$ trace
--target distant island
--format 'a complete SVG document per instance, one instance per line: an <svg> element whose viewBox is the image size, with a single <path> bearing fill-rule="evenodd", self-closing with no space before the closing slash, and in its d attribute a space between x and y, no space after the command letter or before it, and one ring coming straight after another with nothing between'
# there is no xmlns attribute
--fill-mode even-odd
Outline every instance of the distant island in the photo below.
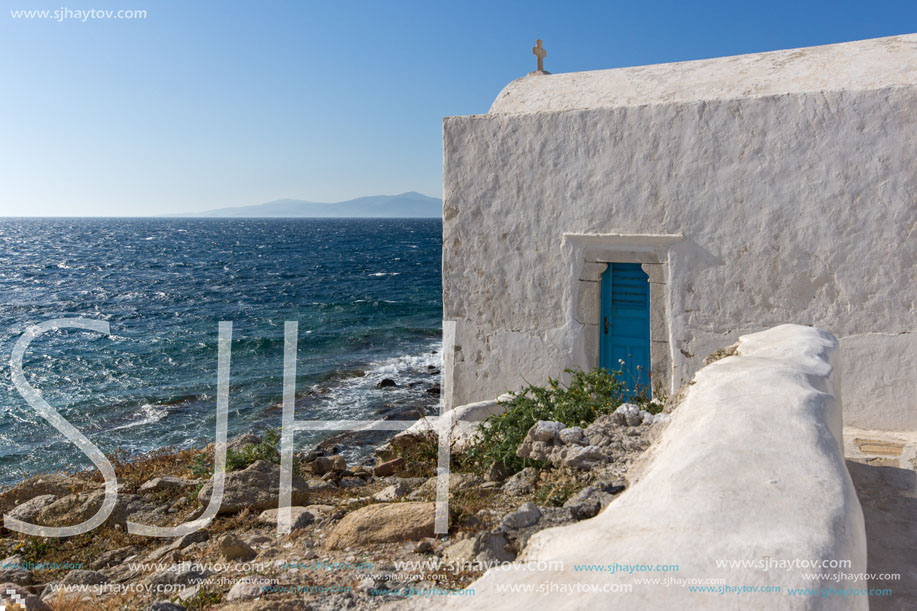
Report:
<svg viewBox="0 0 917 611"><path fill-rule="evenodd" d="M165 215L172 217L241 218L423 218L440 218L442 211L442 200L415 192L408 192L397 195L386 195L368 196L336 203L322 203L291 199L282 199L256 205L223 208L202 212Z"/></svg>

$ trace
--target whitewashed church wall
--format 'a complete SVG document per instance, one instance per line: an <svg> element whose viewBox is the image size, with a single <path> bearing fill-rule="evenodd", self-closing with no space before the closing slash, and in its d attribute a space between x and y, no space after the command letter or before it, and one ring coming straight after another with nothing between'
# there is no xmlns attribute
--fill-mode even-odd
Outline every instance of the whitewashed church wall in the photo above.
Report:
<svg viewBox="0 0 917 611"><path fill-rule="evenodd" d="M784 323L816 325L840 337L845 423L866 428L917 429L917 168L917 88L906 86L867 91L819 93L609 109L446 118L444 122L444 319L457 321L451 405L482 401L585 363L597 349L596 326L585 320L576 294L583 264L570 261L563 234L680 235L684 238L654 251L664 256L666 280L656 286L655 300L663 299L668 345L652 347L667 352L669 393L691 378L706 356L746 334Z"/></svg>

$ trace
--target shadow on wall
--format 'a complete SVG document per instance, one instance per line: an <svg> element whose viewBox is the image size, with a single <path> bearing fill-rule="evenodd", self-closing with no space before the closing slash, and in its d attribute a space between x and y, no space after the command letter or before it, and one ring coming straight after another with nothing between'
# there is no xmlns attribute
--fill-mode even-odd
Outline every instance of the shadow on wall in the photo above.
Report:
<svg viewBox="0 0 917 611"><path fill-rule="evenodd" d="M892 597L869 597L870 610L879 611L917 609L917 471L897 467L883 466L874 466L847 460L847 466L854 483L864 513L867 542L867 565L869 574L900 573L901 579L895 581L875 579L869 579L869 588L892 588Z"/></svg>

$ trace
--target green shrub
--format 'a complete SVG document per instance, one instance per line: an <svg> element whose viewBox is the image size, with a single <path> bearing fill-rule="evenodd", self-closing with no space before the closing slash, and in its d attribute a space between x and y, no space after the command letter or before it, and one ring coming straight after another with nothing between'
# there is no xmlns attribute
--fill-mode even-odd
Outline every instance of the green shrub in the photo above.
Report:
<svg viewBox="0 0 917 611"><path fill-rule="evenodd" d="M511 393L512 397L507 403L508 407L504 413L488 417L483 424L475 441L466 453L466 460L469 465L481 472L493 463L502 463L512 472L516 472L527 466L544 466L536 461L516 457L516 451L530 428L538 421L559 421L568 426L578 426L585 427L602 415L613 412L627 397L626 387L618 378L620 372L610 373L603 368L591 371L565 370L573 376L569 386L563 387L558 380L550 378L546 387L530 386L517 393Z"/></svg>
<svg viewBox="0 0 917 611"><path fill-rule="evenodd" d="M227 449L226 458L226 465L227 471L233 471L243 469L247 467L258 460L265 460L279 464L280 462L280 456L277 447L281 438L279 431L270 429L265 432L261 441L257 444L247 445L240 451L236 451L231 449Z"/></svg>

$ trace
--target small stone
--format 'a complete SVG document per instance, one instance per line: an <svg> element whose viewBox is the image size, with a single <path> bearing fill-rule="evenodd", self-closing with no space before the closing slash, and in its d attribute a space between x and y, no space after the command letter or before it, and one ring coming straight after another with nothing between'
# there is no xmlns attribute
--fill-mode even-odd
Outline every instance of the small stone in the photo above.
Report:
<svg viewBox="0 0 917 611"><path fill-rule="evenodd" d="M149 611L186 611L186 607L167 601L159 601L154 603L149 607Z"/></svg>
<svg viewBox="0 0 917 611"><path fill-rule="evenodd" d="M476 538L474 542L474 548L475 558L482 562L510 562L514 560L516 555L511 549L510 543L503 533L483 533Z"/></svg>
<svg viewBox="0 0 917 611"><path fill-rule="evenodd" d="M400 481L383 489L371 497L375 500L383 502L392 502L406 495L412 489L405 483Z"/></svg>
<svg viewBox="0 0 917 611"><path fill-rule="evenodd" d="M434 548L434 539L430 538L425 538L417 543L414 547L414 553L428 553L433 552Z"/></svg>
<svg viewBox="0 0 917 611"><path fill-rule="evenodd" d="M509 469L501 462L495 462L490 464L485 473L484 479L489 482L501 482L511 475Z"/></svg>
<svg viewBox="0 0 917 611"><path fill-rule="evenodd" d="M252 576L243 579L234 584L224 599L228 602L233 602L259 599L264 593L264 588L276 583L277 581L261 577Z"/></svg>
<svg viewBox="0 0 917 611"><path fill-rule="evenodd" d="M196 483L176 477L157 477L147 481L138 488L141 493L153 493L167 491L181 490L194 487Z"/></svg>
<svg viewBox="0 0 917 611"><path fill-rule="evenodd" d="M507 494L515 496L521 496L530 493L537 477L537 471L532 467L527 467L506 480L503 486L503 491Z"/></svg>
<svg viewBox="0 0 917 611"><path fill-rule="evenodd" d="M316 516L305 507L290 506L291 524L291 530L295 530L304 528L312 523ZM278 522L279 509L276 508L263 511L257 518L257 522L272 528L277 528Z"/></svg>
<svg viewBox="0 0 917 611"><path fill-rule="evenodd" d="M221 553L226 560L248 560L254 557L256 553L251 547L235 534L227 533L220 538L219 542L219 546Z"/></svg>
<svg viewBox="0 0 917 611"><path fill-rule="evenodd" d="M342 477L338 483L340 488L345 489L365 486L366 482L362 479L358 477L349 477Z"/></svg>
<svg viewBox="0 0 917 611"><path fill-rule="evenodd" d="M308 489L313 492L320 492L324 491L335 490L339 488L331 481L320 479L310 479L307 483Z"/></svg>
<svg viewBox="0 0 917 611"><path fill-rule="evenodd" d="M612 495L598 486L588 486L570 498L564 503L563 507L570 509L572 515L575 519L580 520L591 518L597 515L609 504L612 499Z"/></svg>
<svg viewBox="0 0 917 611"><path fill-rule="evenodd" d="M548 442L554 442L558 435L565 427L563 423L550 421L539 421L527 432L527 437L531 437L533 441Z"/></svg>
<svg viewBox="0 0 917 611"><path fill-rule="evenodd" d="M595 446L590 445L588 446L571 446L569 450L564 453L560 463L565 466L575 469L587 469L599 463L605 462L606 458L603 454L600 449Z"/></svg>
<svg viewBox="0 0 917 611"><path fill-rule="evenodd" d="M526 502L515 511L505 516L501 522L500 527L509 530L514 530L528 527L536 524L541 517L541 513L537 506L531 502Z"/></svg>
<svg viewBox="0 0 917 611"><path fill-rule="evenodd" d="M441 390L441 385L439 384L434 384L434 385L424 391L425 393L433 395L440 395L442 391Z"/></svg>
<svg viewBox="0 0 917 611"><path fill-rule="evenodd" d="M321 476L329 473L333 473L342 471L346 471L347 467L346 461L344 457L340 455L333 455L331 456L321 456L317 458L311 463L312 473L315 475Z"/></svg>
<svg viewBox="0 0 917 611"><path fill-rule="evenodd" d="M373 474L378 477L383 477L392 475L404 465L404 459L400 456L382 463L373 468Z"/></svg>
<svg viewBox="0 0 917 611"><path fill-rule="evenodd" d="M390 388L396 388L398 387L397 383L393 380L389 378L383 378L376 386L381 389Z"/></svg>
<svg viewBox="0 0 917 611"><path fill-rule="evenodd" d="M566 428L560 431L559 436L560 441L565 444L585 445L589 444L584 435L584 431L581 427L575 426Z"/></svg>
<svg viewBox="0 0 917 611"><path fill-rule="evenodd" d="M640 425L646 412L633 403L623 403L614 411L614 420L616 424L630 426L636 426Z"/></svg>

